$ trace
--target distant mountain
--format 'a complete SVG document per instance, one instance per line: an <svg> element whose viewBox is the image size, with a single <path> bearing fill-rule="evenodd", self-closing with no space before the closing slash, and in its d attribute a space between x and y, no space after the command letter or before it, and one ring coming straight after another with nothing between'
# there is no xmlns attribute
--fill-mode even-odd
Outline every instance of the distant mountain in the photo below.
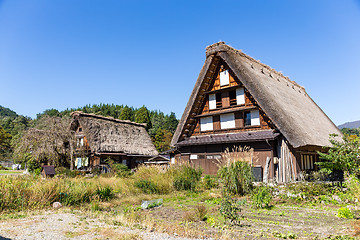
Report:
<svg viewBox="0 0 360 240"><path fill-rule="evenodd" d="M348 128L359 128L360 126L360 120L356 121L350 122L347 122L338 126L339 129Z"/></svg>
<svg viewBox="0 0 360 240"><path fill-rule="evenodd" d="M8 108L6 108L0 105L0 117L12 117L16 118L18 115L17 113L13 111Z"/></svg>

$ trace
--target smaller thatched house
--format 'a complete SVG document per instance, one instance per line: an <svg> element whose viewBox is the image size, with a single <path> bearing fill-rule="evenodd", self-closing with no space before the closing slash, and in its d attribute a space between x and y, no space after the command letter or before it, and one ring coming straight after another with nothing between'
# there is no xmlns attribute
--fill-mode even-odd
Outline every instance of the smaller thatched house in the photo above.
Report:
<svg viewBox="0 0 360 240"><path fill-rule="evenodd" d="M158 153L153 144L145 128L145 124L136 123L126 120L122 120L76 111L71 114L73 120L70 128L76 133L77 145L76 157L73 165L78 169L90 169L97 166L101 167L107 164L106 160L110 159L116 162L126 164L129 168L133 168L151 158L158 155Z"/></svg>

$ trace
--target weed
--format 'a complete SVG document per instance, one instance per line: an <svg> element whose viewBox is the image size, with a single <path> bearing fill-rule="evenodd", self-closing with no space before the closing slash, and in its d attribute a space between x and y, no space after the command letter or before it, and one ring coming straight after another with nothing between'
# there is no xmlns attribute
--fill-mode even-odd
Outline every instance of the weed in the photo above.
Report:
<svg viewBox="0 0 360 240"><path fill-rule="evenodd" d="M218 184L216 176L206 175L205 175L202 180L202 184L204 188L209 190L210 189L218 187Z"/></svg>
<svg viewBox="0 0 360 240"><path fill-rule="evenodd" d="M152 181L148 180L146 180L140 179L134 183L134 186L140 189L145 193L149 193L152 194L157 193L159 192L157 187Z"/></svg>
<svg viewBox="0 0 360 240"><path fill-rule="evenodd" d="M343 208L339 208L337 212L337 217L342 218L353 219L355 217L351 210L345 207L341 207Z"/></svg>
<svg viewBox="0 0 360 240"><path fill-rule="evenodd" d="M266 209L270 208L270 203L272 200L271 188L265 186L261 186L259 187L253 191L252 198L252 203L255 208L266 208Z"/></svg>
<svg viewBox="0 0 360 240"><path fill-rule="evenodd" d="M239 213L241 212L241 208L240 207L237 203L236 200L232 199L230 196L226 195L223 199L221 203L220 213L224 218L225 220L229 220L231 224L239 225L240 223L240 217Z"/></svg>
<svg viewBox="0 0 360 240"><path fill-rule="evenodd" d="M194 191L197 185L201 178L202 170L203 169L195 169L188 165L183 165L179 166L176 170L174 176L174 181L173 183L176 190L187 190Z"/></svg>
<svg viewBox="0 0 360 240"><path fill-rule="evenodd" d="M95 193L101 200L103 200L107 201L115 195L112 192L112 190L110 186L106 186L102 188L100 187L98 187Z"/></svg>

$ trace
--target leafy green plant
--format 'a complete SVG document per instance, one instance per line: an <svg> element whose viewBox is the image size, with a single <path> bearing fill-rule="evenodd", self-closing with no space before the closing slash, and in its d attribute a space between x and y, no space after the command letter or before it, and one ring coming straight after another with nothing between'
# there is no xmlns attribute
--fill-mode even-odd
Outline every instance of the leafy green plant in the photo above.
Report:
<svg viewBox="0 0 360 240"><path fill-rule="evenodd" d="M355 217L351 210L345 207L341 207L343 208L339 208L337 212L337 217L341 218L352 219Z"/></svg>
<svg viewBox="0 0 360 240"><path fill-rule="evenodd" d="M255 208L270 208L270 204L272 200L272 197L271 190L269 187L265 186L260 186L253 191L252 198L252 203Z"/></svg>
<svg viewBox="0 0 360 240"><path fill-rule="evenodd" d="M195 169L188 165L182 165L175 171L174 175L174 179L173 184L176 190L188 190L193 191L195 190L197 185L201 178L202 170L203 169Z"/></svg>
<svg viewBox="0 0 360 240"><path fill-rule="evenodd" d="M231 198L230 196L226 195L221 202L220 213L224 218L225 220L229 220L231 224L239 225L241 217L239 213L241 212L241 209L239 205L236 200Z"/></svg>
<svg viewBox="0 0 360 240"><path fill-rule="evenodd" d="M101 188L103 187L98 187L96 191L95 192L96 195L102 200L108 201L108 200L114 196L114 195L110 186L104 186L106 187Z"/></svg>
<svg viewBox="0 0 360 240"><path fill-rule="evenodd" d="M202 183L204 188L209 190L210 189L218 187L217 177L216 176L206 175L205 175L202 180Z"/></svg>
<svg viewBox="0 0 360 240"><path fill-rule="evenodd" d="M341 141L338 139L336 134L330 134L329 140L332 145L327 153L317 152L324 161L315 163L320 166L321 170L329 173L336 171L343 171L360 177L360 163L359 159L360 153L360 138L354 135L350 136L344 136Z"/></svg>
<svg viewBox="0 0 360 240"><path fill-rule="evenodd" d="M159 191L157 187L152 181L148 180L140 179L134 183L134 186L140 189L145 193L149 193L151 194L158 193Z"/></svg>

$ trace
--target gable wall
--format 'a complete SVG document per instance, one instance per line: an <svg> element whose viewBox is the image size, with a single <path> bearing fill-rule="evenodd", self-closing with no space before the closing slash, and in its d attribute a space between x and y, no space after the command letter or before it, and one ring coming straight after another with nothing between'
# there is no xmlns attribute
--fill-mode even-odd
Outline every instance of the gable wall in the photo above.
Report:
<svg viewBox="0 0 360 240"><path fill-rule="evenodd" d="M213 82L206 91L208 92L206 96L199 115L198 114L195 123L195 127L193 131L190 135L191 136L203 135L215 133L221 133L238 132L271 129L275 128L270 119L266 115L258 106L255 100L248 91L244 89L245 100L245 104L241 105L230 106L230 99L229 92L236 90L237 87L242 88L243 86L239 80L231 70L224 62L220 62L214 75ZM255 110L259 110L260 120L260 126L244 126L244 113L247 111ZM234 113L235 119L235 128L227 129L221 129L220 122L220 115L224 113L224 111L231 111L231 113ZM209 110L209 94L215 94L220 92L222 99L222 106L223 107ZM200 126L200 119L202 115L209 116L213 116L213 130L209 131L201 131ZM224 86L220 86L220 72L223 70L229 70L229 85ZM224 66L222 70L220 66Z"/></svg>

